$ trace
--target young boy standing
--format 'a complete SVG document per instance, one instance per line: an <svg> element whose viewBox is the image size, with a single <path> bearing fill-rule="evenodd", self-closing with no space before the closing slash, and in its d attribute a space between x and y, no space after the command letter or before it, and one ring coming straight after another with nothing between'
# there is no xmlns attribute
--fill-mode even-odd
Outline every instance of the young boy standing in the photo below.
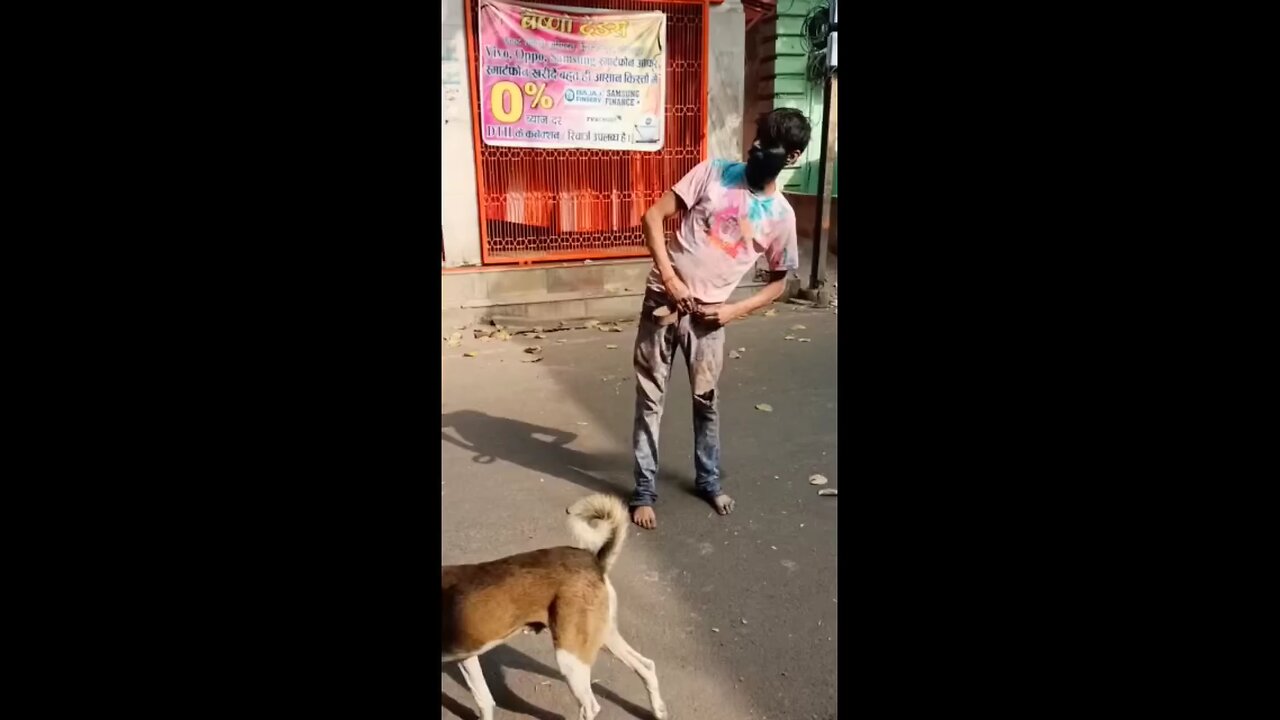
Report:
<svg viewBox="0 0 1280 720"><path fill-rule="evenodd" d="M787 273L798 268L795 214L775 182L781 170L800 156L811 137L810 123L797 109L779 108L758 118L756 137L745 164L712 159L699 164L643 214L643 231L655 266L648 278L634 354L637 393L633 437L636 487L630 503L634 523L649 530L657 526L655 512L659 430L666 386L677 349L681 352L689 369L694 413L696 489L723 516L733 511L736 502L721 490L717 384L724 361L724 325L776 300L783 292ZM768 259L770 282L754 295L738 303L726 302L738 283L762 254ZM681 211L685 213L673 241L669 245L663 233L663 221Z"/></svg>

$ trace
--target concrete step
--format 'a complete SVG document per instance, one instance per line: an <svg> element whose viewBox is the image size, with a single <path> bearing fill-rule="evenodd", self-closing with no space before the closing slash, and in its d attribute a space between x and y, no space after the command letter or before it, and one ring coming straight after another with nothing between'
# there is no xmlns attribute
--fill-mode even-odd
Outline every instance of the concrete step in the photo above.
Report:
<svg viewBox="0 0 1280 720"><path fill-rule="evenodd" d="M495 324L503 326L513 332L531 331L535 328L580 327L590 320L601 322L622 321L634 321L639 315L642 304L643 292L631 292L605 296L563 297L556 298L543 297L489 304L483 307L473 307L442 311L442 336L447 336L459 326ZM741 283L730 297L731 302L740 301L756 293L763 283L754 280ZM789 283L789 295L799 283Z"/></svg>
<svg viewBox="0 0 1280 720"><path fill-rule="evenodd" d="M515 330L526 330L588 321L634 320L640 311L646 280L652 265L648 259L568 264L527 268L502 268L443 274L442 307L442 327L446 336L460 325L497 323ZM738 301L755 293L763 284L752 270L746 274L729 300ZM787 298L798 289L798 282L788 283Z"/></svg>
<svg viewBox="0 0 1280 720"><path fill-rule="evenodd" d="M485 307L484 302L495 304L509 301L522 303L531 297L544 296L562 299L577 299L569 296L576 294L580 297L621 294L641 291L653 263L647 259L569 263L542 266L485 268L442 274L442 310Z"/></svg>

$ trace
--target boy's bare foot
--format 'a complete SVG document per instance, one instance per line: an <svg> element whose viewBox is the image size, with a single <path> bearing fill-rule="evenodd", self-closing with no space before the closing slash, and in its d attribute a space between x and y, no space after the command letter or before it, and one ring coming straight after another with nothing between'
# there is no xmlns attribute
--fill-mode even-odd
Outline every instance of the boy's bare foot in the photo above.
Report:
<svg viewBox="0 0 1280 720"><path fill-rule="evenodd" d="M654 529L656 526L656 516L652 506L639 506L632 509L632 519L635 524L645 529Z"/></svg>
<svg viewBox="0 0 1280 720"><path fill-rule="evenodd" d="M712 500L712 504L720 515L728 515L734 510L736 503L731 497L726 494L719 494Z"/></svg>

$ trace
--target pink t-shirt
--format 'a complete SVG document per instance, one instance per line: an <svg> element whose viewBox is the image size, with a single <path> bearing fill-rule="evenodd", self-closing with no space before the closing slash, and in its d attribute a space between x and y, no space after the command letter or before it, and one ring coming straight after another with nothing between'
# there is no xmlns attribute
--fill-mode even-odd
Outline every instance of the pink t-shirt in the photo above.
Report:
<svg viewBox="0 0 1280 720"><path fill-rule="evenodd" d="M710 159L697 165L672 188L688 209L673 240L668 242L667 250L675 271L697 300L707 304L725 302L743 277L761 255L766 256L771 271L789 271L799 268L794 210L779 190L771 195L758 195L748 187L745 178L745 164ZM646 282L651 289L663 291L660 275L655 265Z"/></svg>

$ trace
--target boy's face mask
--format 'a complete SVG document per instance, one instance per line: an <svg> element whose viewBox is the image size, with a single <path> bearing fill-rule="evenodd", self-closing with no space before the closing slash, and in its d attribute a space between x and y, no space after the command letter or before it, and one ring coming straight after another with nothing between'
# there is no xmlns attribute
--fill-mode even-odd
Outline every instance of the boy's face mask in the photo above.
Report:
<svg viewBox="0 0 1280 720"><path fill-rule="evenodd" d="M788 163L788 156L786 150L780 146L768 149L762 148L758 139L748 151L745 174L746 180L751 187L758 190L763 189L767 183L776 178Z"/></svg>

